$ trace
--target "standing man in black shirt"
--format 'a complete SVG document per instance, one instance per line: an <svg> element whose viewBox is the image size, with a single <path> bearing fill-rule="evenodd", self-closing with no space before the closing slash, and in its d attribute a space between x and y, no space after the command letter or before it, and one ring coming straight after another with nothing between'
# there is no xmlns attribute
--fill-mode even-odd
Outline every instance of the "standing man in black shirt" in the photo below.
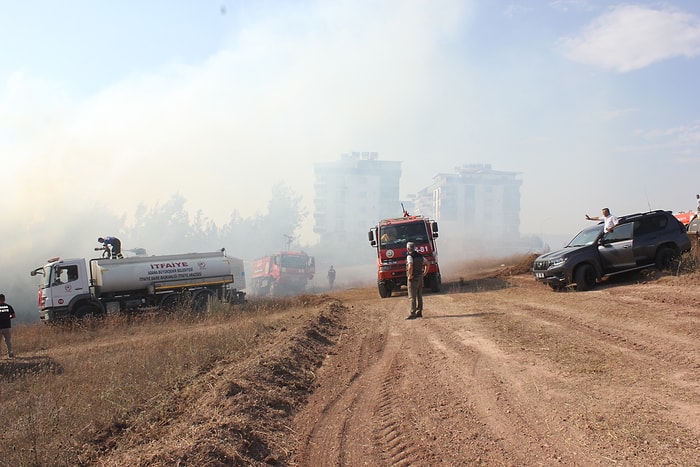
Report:
<svg viewBox="0 0 700 467"><path fill-rule="evenodd" d="M13 359L14 353L12 352L11 331L11 320L15 318L15 312L12 306L6 303L4 294L0 294L0 336L4 338L8 352L8 356Z"/></svg>
<svg viewBox="0 0 700 467"><path fill-rule="evenodd" d="M411 302L410 314L407 319L421 318L423 309L423 288L424 278L428 271L428 264L424 257L416 251L414 242L409 242L406 244L407 252L406 262L407 270L407 281L408 295Z"/></svg>

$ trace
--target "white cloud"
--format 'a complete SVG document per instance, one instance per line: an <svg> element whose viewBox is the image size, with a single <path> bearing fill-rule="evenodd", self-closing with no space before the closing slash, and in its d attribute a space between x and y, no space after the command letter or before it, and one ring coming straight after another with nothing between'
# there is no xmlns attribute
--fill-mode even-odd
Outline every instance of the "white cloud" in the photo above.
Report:
<svg viewBox="0 0 700 467"><path fill-rule="evenodd" d="M634 5L624 5L614 7L587 26L578 36L563 38L561 44L565 54L571 60L622 73L646 67L656 62L679 56L691 58L700 54L700 18L673 8L655 9Z"/></svg>

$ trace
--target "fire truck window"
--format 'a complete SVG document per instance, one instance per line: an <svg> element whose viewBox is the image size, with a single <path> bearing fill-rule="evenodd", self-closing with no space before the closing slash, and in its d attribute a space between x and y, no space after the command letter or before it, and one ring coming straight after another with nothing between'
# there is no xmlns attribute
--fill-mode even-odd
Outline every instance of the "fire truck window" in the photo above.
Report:
<svg viewBox="0 0 700 467"><path fill-rule="evenodd" d="M393 242L396 240L396 234L395 229L391 228L383 228L382 232L380 240L381 240L381 244L385 244Z"/></svg>
<svg viewBox="0 0 700 467"><path fill-rule="evenodd" d="M69 282L74 281L78 279L78 269L77 265L73 265L75 266L70 266L66 268L67 272L67 279Z"/></svg>
<svg viewBox="0 0 700 467"><path fill-rule="evenodd" d="M282 257L281 265L282 267L302 269L307 267L307 261L306 257L302 256L294 255L286 255Z"/></svg>
<svg viewBox="0 0 700 467"><path fill-rule="evenodd" d="M423 223L419 224L413 225L409 227L409 231L407 236L410 241L421 243L427 241L427 235L425 226Z"/></svg>
<svg viewBox="0 0 700 467"><path fill-rule="evenodd" d="M58 267L54 269L54 276L53 283L54 285L61 284L67 282L67 272L65 268L58 268Z"/></svg>

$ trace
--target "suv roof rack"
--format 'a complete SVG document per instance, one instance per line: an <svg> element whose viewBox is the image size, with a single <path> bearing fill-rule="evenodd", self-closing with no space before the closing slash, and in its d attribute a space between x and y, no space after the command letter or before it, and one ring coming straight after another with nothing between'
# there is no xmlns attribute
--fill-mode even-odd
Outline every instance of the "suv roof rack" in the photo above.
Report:
<svg viewBox="0 0 700 467"><path fill-rule="evenodd" d="M621 221L624 220L628 220L636 218L643 217L654 214L658 214L666 212L671 212L666 210L659 209L657 210L653 210L645 212L636 213L622 216L618 219Z"/></svg>

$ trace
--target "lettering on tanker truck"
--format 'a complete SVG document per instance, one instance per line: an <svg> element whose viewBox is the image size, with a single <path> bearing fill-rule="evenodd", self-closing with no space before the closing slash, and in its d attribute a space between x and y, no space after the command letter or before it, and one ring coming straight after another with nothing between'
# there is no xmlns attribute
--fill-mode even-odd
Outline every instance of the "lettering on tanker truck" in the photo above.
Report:
<svg viewBox="0 0 700 467"><path fill-rule="evenodd" d="M147 270L147 276L138 277L140 281L158 281L178 279L183 279L197 277L202 277L203 273L206 269L206 263L202 261L197 263L197 270L184 260L183 262L161 263L151 263L149 272Z"/></svg>

